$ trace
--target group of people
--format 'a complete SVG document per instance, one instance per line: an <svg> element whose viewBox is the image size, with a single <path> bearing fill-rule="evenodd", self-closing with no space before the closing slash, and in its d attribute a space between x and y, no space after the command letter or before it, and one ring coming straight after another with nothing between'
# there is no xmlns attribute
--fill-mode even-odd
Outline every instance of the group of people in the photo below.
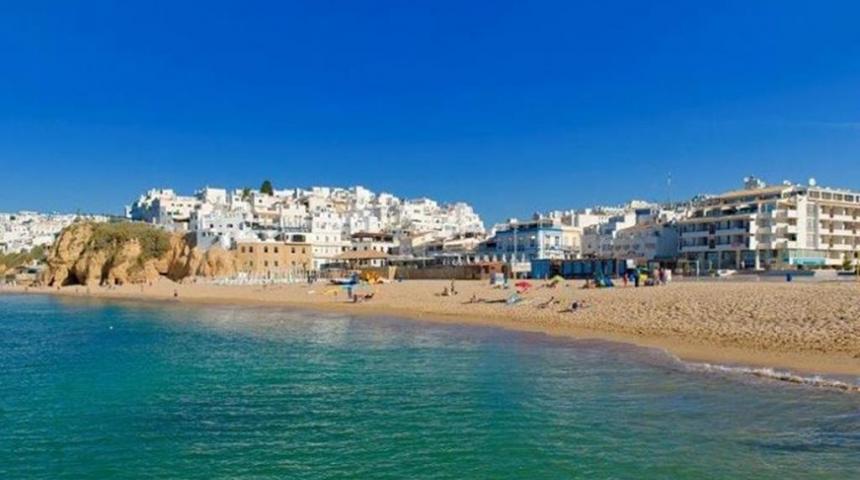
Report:
<svg viewBox="0 0 860 480"><path fill-rule="evenodd" d="M347 291L348 301L355 303L363 302L372 300L375 295L375 290L368 293L360 293L354 291L354 285L348 285L346 288Z"/></svg>
<svg viewBox="0 0 860 480"><path fill-rule="evenodd" d="M668 285L672 280L672 274L671 269L660 267L653 270L650 276L647 275L642 271L638 269L632 269L621 276L624 286L627 286L632 283L634 287L647 286L655 286Z"/></svg>

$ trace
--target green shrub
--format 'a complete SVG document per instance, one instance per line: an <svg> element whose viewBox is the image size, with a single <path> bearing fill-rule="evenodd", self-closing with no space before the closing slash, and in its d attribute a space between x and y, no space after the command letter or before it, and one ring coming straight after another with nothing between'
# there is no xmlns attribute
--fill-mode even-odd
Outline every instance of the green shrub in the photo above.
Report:
<svg viewBox="0 0 860 480"><path fill-rule="evenodd" d="M93 233L87 248L98 251L104 251L110 259L117 254L120 246L132 240L137 240L141 247L141 253L138 260L141 264L151 259L160 257L168 251L170 245L169 234L162 230L147 224L130 222L103 223L92 223Z"/></svg>
<svg viewBox="0 0 860 480"><path fill-rule="evenodd" d="M13 268L27 264L35 260L39 262L44 262L46 256L44 251L44 247L36 246L28 252L24 252L4 254L0 254L0 264L8 268Z"/></svg>

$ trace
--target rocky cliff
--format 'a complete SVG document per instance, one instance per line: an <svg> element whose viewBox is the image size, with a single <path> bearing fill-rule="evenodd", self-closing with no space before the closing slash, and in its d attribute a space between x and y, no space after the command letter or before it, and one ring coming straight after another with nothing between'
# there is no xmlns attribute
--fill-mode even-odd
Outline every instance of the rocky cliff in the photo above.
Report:
<svg viewBox="0 0 860 480"><path fill-rule="evenodd" d="M76 223L65 229L60 235L47 256L48 271L45 281L52 286L76 284L94 285L106 284L147 283L164 276L176 281L195 276L214 277L233 276L236 272L235 260L231 252L215 247L204 252L191 246L187 238L179 234L169 234L149 225L122 222L118 223Z"/></svg>

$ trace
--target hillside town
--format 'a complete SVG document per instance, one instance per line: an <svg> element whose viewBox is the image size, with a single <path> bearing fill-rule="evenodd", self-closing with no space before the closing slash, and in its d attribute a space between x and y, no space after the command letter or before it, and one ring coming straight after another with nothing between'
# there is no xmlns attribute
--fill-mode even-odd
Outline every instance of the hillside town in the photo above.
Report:
<svg viewBox="0 0 860 480"><path fill-rule="evenodd" d="M511 219L486 229L480 217L468 203L441 203L428 198L402 199L387 193L375 193L360 186L346 188L326 187L274 189L268 180L257 190L204 187L190 195L181 195L170 189L150 189L125 209L126 220L149 224L163 230L184 235L194 247L204 252L214 248L235 253L238 274L247 279L293 281L342 275L355 270L376 270L381 277L482 279L497 273L534 278L592 276L596 271L615 276L631 268L666 268L681 273L701 275L723 270L748 271L825 268L855 270L860 244L860 192L818 186L813 179L803 184L785 182L771 186L754 177L746 177L739 189L717 195L700 195L687 201L665 204L634 200L620 206L537 213L527 219ZM0 248L4 254L16 253L51 244L62 229L78 219L107 222L108 217L23 213L0 215Z"/></svg>
<svg viewBox="0 0 860 480"><path fill-rule="evenodd" d="M66 227L79 220L87 220L99 222L104 222L108 220L108 216L50 213L41 213L29 211L22 211L15 213L0 213L0 254L10 254L28 252L35 248L50 246L55 240L58 234Z"/></svg>

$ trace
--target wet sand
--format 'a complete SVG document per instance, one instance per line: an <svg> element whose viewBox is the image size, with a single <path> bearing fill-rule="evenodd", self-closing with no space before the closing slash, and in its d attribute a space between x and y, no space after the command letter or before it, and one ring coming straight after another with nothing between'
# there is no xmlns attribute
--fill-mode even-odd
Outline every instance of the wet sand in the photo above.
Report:
<svg viewBox="0 0 860 480"><path fill-rule="evenodd" d="M860 375L860 282L755 282L683 281L660 287L597 289L581 289L582 281L568 281L552 289L540 281L532 282L535 288L521 296L524 302L511 306L504 303L514 290L493 289L487 282L456 281L457 296L440 296L441 291L451 283L446 281L409 281L375 286L372 300L355 304L347 301L345 290L324 283L262 286L224 286L201 283L177 284L163 280L151 286L130 285L110 288L73 286L60 289L28 288L28 293L48 293L68 296L209 303L284 306L378 315L390 315L441 321L494 326L582 338L597 338L665 349L684 360L725 364L784 368L805 373ZM571 313L569 306L575 300L585 302L585 307ZM0 292L22 293L25 288L4 286ZM370 293L371 287L361 287L360 293ZM479 303L469 302L475 296Z"/></svg>

